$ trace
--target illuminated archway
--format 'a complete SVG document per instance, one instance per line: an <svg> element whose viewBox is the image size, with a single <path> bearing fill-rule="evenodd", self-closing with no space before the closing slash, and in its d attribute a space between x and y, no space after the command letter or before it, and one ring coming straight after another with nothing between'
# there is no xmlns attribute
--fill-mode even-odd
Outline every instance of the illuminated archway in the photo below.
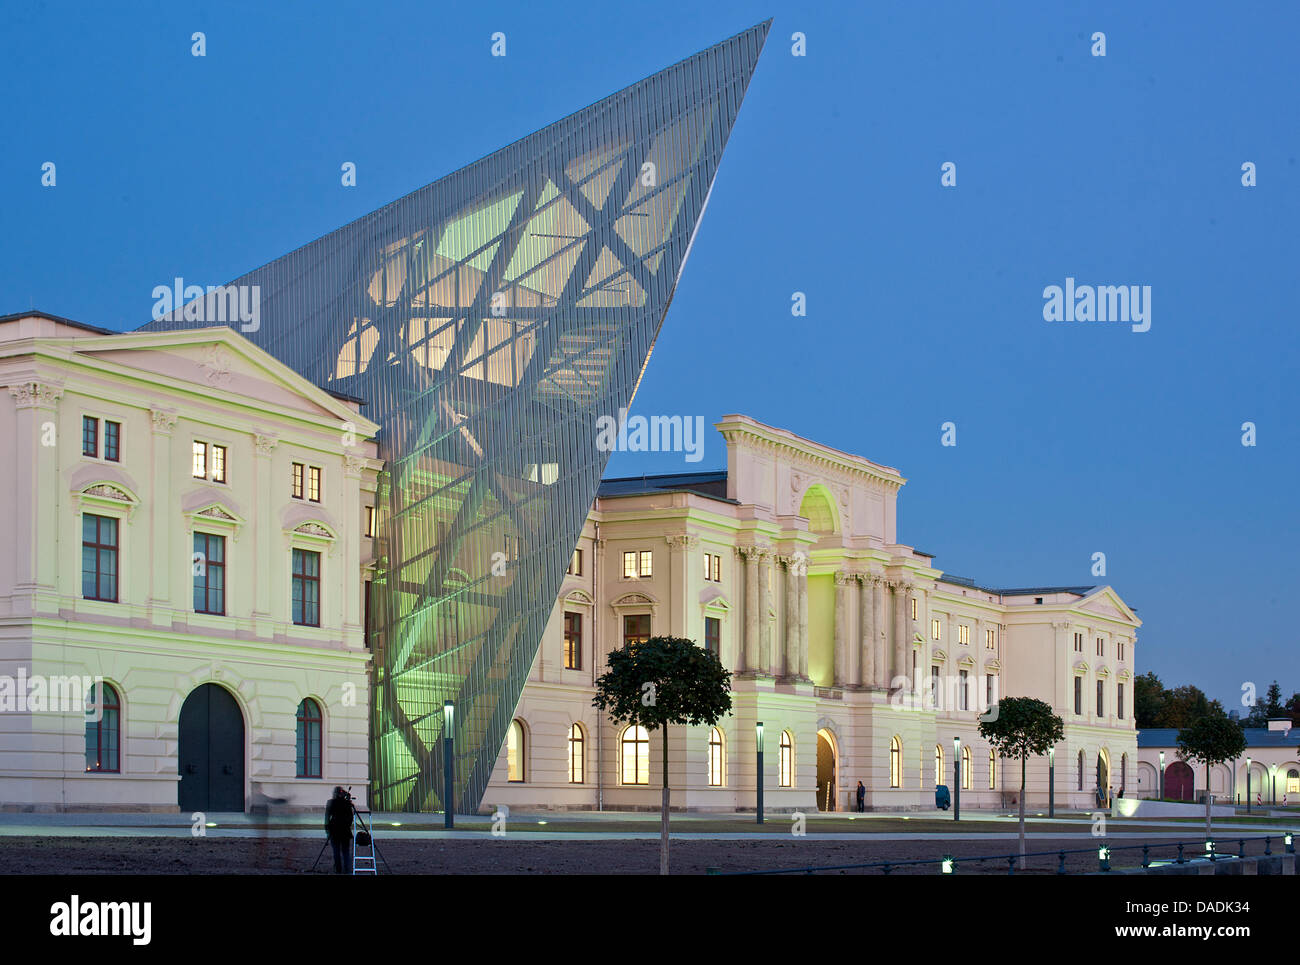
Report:
<svg viewBox="0 0 1300 965"><path fill-rule="evenodd" d="M834 736L829 730L823 728L817 731L817 803L819 811L835 810L838 797L838 751Z"/></svg>

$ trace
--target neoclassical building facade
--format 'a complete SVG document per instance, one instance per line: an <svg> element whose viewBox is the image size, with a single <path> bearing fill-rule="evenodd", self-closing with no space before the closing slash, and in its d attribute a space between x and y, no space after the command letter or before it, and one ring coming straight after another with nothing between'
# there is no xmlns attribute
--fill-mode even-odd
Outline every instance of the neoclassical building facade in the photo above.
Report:
<svg viewBox="0 0 1300 965"><path fill-rule="evenodd" d="M1132 793L1137 759L1132 697L1138 618L1109 585L994 589L940 571L931 556L898 541L896 500L905 480L896 470L734 414L716 424L729 450L726 471L606 480L590 513L481 807L657 808L662 777L659 737L610 721L590 706L596 680L611 649L654 635L686 636L715 651L734 676L732 713L715 727L670 727L669 767L675 807L724 811L754 808L760 721L763 733L765 806L775 810L851 809L861 780L867 808L933 808L936 784L961 784L964 806L1008 806L1019 792L1019 766L996 759L977 731L979 716L1002 695L1039 697L1065 720L1065 737L1051 758L1029 763L1027 804L1046 807L1051 780L1060 807L1094 807L1100 794Z"/></svg>
<svg viewBox="0 0 1300 965"><path fill-rule="evenodd" d="M0 490L9 508L0 522L0 805L12 809L243 810L256 791L302 806L322 807L333 784L351 784L364 801L368 778L369 653L364 640L364 591L378 462L372 438L377 428L352 400L322 391L226 326L180 332L118 334L37 313L0 317ZM72 703L47 699L55 687Z"/></svg>

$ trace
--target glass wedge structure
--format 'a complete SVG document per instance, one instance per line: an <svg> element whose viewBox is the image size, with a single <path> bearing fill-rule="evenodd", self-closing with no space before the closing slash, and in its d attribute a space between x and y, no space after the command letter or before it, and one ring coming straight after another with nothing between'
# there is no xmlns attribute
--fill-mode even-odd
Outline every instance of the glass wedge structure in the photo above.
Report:
<svg viewBox="0 0 1300 965"><path fill-rule="evenodd" d="M371 806L385 811L443 809L444 701L453 701L453 804L463 812L479 806L609 454L597 448L597 419L629 406L682 271L724 150L770 25L769 20L707 49L231 282L229 288L258 286L259 326L244 336L325 389L361 398L382 429L378 439L383 457L368 635L374 654ZM180 311L144 327L166 329L212 325Z"/></svg>

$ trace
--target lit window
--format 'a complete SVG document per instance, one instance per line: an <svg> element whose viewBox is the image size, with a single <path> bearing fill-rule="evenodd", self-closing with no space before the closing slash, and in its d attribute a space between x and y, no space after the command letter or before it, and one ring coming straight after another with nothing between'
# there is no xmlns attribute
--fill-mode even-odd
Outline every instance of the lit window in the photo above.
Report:
<svg viewBox="0 0 1300 965"><path fill-rule="evenodd" d="M626 579L635 579L637 576L636 555L636 551L626 551L623 555L623 577Z"/></svg>
<svg viewBox="0 0 1300 965"><path fill-rule="evenodd" d="M227 463L226 459L227 447L213 444L211 448L211 480L220 483L227 483L226 467Z"/></svg>
<svg viewBox="0 0 1300 965"><path fill-rule="evenodd" d="M515 718L510 725L507 738L507 750L508 782L525 782L525 734L522 722Z"/></svg>
<svg viewBox="0 0 1300 965"><path fill-rule="evenodd" d="M293 463L291 467L291 494L292 498L301 499L304 497L305 484L305 468L304 464L298 463Z"/></svg>
<svg viewBox="0 0 1300 965"><path fill-rule="evenodd" d="M649 743L647 729L638 725L628 726L623 732L621 740L621 783L628 785L645 785L649 783Z"/></svg>
<svg viewBox="0 0 1300 965"><path fill-rule="evenodd" d="M207 479L207 445L203 442L196 441L192 443L192 477L202 479Z"/></svg>
<svg viewBox="0 0 1300 965"><path fill-rule="evenodd" d="M90 772L109 772L116 773L120 771L120 756L121 708L120 699L115 689L109 684L100 682L91 686L86 696L87 714L85 729L85 771Z"/></svg>
<svg viewBox="0 0 1300 965"><path fill-rule="evenodd" d="M582 613L566 611L564 615L564 669L580 670L582 665Z"/></svg>
<svg viewBox="0 0 1300 965"><path fill-rule="evenodd" d="M791 787L793 780L793 744L791 734L787 731L782 731L779 743L779 769L778 782L780 787Z"/></svg>
<svg viewBox="0 0 1300 965"><path fill-rule="evenodd" d="M991 650L996 650L996 631L991 628L985 629L986 641L986 649Z"/></svg>
<svg viewBox="0 0 1300 965"><path fill-rule="evenodd" d="M301 701L297 708L296 727L296 777L301 778L320 778L322 774L322 715L319 707L314 700L308 698Z"/></svg>
<svg viewBox="0 0 1300 965"><path fill-rule="evenodd" d="M705 647L706 651L720 658L720 619L712 617L705 617Z"/></svg>
<svg viewBox="0 0 1300 965"><path fill-rule="evenodd" d="M297 549L292 549L292 617L295 625L320 626L320 553Z"/></svg>
<svg viewBox="0 0 1300 965"><path fill-rule="evenodd" d="M902 747L901 740L897 735L891 738L890 751L890 788L902 788Z"/></svg>
<svg viewBox="0 0 1300 965"><path fill-rule="evenodd" d="M721 556L716 554L712 556L712 581L717 582L721 582Z"/></svg>
<svg viewBox="0 0 1300 965"><path fill-rule="evenodd" d="M218 535L193 533L193 607L195 612L219 615L225 615L225 538Z"/></svg>
<svg viewBox="0 0 1300 965"><path fill-rule="evenodd" d="M309 467L308 472L308 488L307 497L310 501L321 502L322 470L318 467Z"/></svg>
<svg viewBox="0 0 1300 965"><path fill-rule="evenodd" d="M575 549L567 570L567 574L578 576L582 575L582 549Z"/></svg>
<svg viewBox="0 0 1300 965"><path fill-rule="evenodd" d="M83 517L82 560L82 592L85 599L116 602L118 598L118 519L84 513Z"/></svg>
<svg viewBox="0 0 1300 965"><path fill-rule="evenodd" d="M944 765L944 754L942 745L935 745L934 766L934 783L936 787L945 784Z"/></svg>
<svg viewBox="0 0 1300 965"><path fill-rule="evenodd" d="M721 556L715 554L705 553L703 557L704 569L704 580L714 582L720 582L721 578L720 572Z"/></svg>
<svg viewBox="0 0 1300 965"><path fill-rule="evenodd" d="M98 457L98 418L83 416L83 456Z"/></svg>
<svg viewBox="0 0 1300 965"><path fill-rule="evenodd" d="M1286 788L1287 795L1300 793L1300 771L1293 768L1288 770Z"/></svg>
<svg viewBox="0 0 1300 965"><path fill-rule="evenodd" d="M970 627L963 624L959 626L959 644L964 645L969 645L969 637Z"/></svg>
<svg viewBox="0 0 1300 965"><path fill-rule="evenodd" d="M719 728L713 727L710 731L708 745L708 784L712 787L718 787L723 786L724 765L723 748L723 737Z"/></svg>
<svg viewBox="0 0 1300 965"><path fill-rule="evenodd" d="M585 783L585 743L582 729L579 724L575 723L571 726L568 738L568 773L569 783L578 784Z"/></svg>
<svg viewBox="0 0 1300 965"><path fill-rule="evenodd" d="M644 578L652 576L652 551L646 550L639 552L638 567L639 576Z"/></svg>
<svg viewBox="0 0 1300 965"><path fill-rule="evenodd" d="M991 790L996 788L996 752L990 747L988 758L989 762L989 782L988 786Z"/></svg>
<svg viewBox="0 0 1300 965"><path fill-rule="evenodd" d="M104 429L104 457L106 461L120 462L120 447L121 427L119 422L105 420Z"/></svg>
<svg viewBox="0 0 1300 965"><path fill-rule="evenodd" d="M937 640L941 639L941 623L939 619L935 618L931 622L931 635L933 640Z"/></svg>
<svg viewBox="0 0 1300 965"><path fill-rule="evenodd" d="M961 761L961 785L963 789L972 789L972 755L970 746L965 746L962 748Z"/></svg>
<svg viewBox="0 0 1300 965"><path fill-rule="evenodd" d="M624 628L623 643L624 647L637 643L646 643L650 637L650 614L624 615Z"/></svg>
<svg viewBox="0 0 1300 965"><path fill-rule="evenodd" d="M916 597L912 597L910 601L911 619L914 621L918 619L918 600Z"/></svg>
<svg viewBox="0 0 1300 965"><path fill-rule="evenodd" d="M365 508L366 518L364 535L367 537L374 537L375 533L375 506L368 506Z"/></svg>

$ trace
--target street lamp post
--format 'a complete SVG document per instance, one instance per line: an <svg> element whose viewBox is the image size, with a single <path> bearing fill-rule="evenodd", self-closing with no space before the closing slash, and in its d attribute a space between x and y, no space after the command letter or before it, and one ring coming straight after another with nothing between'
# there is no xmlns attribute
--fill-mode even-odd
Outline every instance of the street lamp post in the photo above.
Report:
<svg viewBox="0 0 1300 965"><path fill-rule="evenodd" d="M959 822L960 818L961 765L961 742L959 737L954 737L953 741L954 745L954 820Z"/></svg>
<svg viewBox="0 0 1300 965"><path fill-rule="evenodd" d="M1159 799L1163 800L1165 796L1165 752L1160 750L1159 755L1160 770L1159 781Z"/></svg>
<svg viewBox="0 0 1300 965"><path fill-rule="evenodd" d="M1276 778L1277 764L1270 764L1270 806L1276 806Z"/></svg>
<svg viewBox="0 0 1300 965"><path fill-rule="evenodd" d="M448 699L444 703L444 730L443 735L444 757L444 786L443 790L444 804L444 829L454 829L453 757L454 731L453 723L454 719L454 702Z"/></svg>
<svg viewBox="0 0 1300 965"><path fill-rule="evenodd" d="M1054 818L1054 754L1055 750L1054 746L1049 749L1049 818Z"/></svg>
<svg viewBox="0 0 1300 965"><path fill-rule="evenodd" d="M756 818L756 824L764 824L764 771L763 722L759 721L756 726L757 769L756 790L757 797Z"/></svg>
<svg viewBox="0 0 1300 965"><path fill-rule="evenodd" d="M1247 755L1246 762L1247 766L1246 775L1246 809L1248 815L1251 810L1251 768L1252 758Z"/></svg>

